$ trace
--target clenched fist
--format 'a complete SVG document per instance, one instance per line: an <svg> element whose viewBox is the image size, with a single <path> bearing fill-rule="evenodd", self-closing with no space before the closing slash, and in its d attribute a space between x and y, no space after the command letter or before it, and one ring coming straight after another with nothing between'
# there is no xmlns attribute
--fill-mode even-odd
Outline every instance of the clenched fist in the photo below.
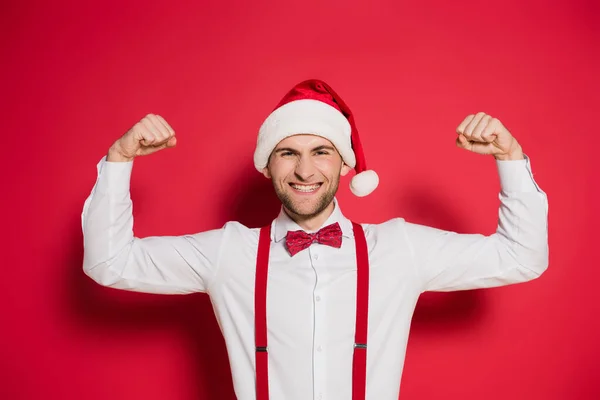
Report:
<svg viewBox="0 0 600 400"><path fill-rule="evenodd" d="M148 114L113 144L110 149L107 157L107 161L114 162L124 162L131 161L136 157L151 154L163 149L176 146L176 139L174 131L166 121L160 115Z"/></svg>
<svg viewBox="0 0 600 400"><path fill-rule="evenodd" d="M524 158L522 150L520 145L512 135L503 125L499 120L481 112L474 115L467 116L457 128L456 131L458 135L456 142L457 146L479 154L490 154L499 160L515 160Z"/></svg>

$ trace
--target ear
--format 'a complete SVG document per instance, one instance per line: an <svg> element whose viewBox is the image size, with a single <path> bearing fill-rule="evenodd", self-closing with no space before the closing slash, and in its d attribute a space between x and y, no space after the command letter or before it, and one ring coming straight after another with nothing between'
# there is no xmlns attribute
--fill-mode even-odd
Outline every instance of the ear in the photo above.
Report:
<svg viewBox="0 0 600 400"><path fill-rule="evenodd" d="M345 176L349 173L352 168L347 165L348 164L343 163L342 166L340 174L341 176Z"/></svg>
<svg viewBox="0 0 600 400"><path fill-rule="evenodd" d="M265 177L269 179L271 179L271 175L269 170L268 167L264 167L266 168L263 168L262 172Z"/></svg>

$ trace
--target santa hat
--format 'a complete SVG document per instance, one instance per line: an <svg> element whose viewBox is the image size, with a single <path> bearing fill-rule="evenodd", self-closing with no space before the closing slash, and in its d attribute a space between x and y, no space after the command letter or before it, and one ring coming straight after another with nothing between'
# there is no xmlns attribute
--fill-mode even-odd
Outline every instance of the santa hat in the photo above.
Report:
<svg viewBox="0 0 600 400"><path fill-rule="evenodd" d="M280 141L290 136L301 134L311 134L323 137L332 142L347 165L355 169L356 173L350 183L350 188L353 194L361 197L369 194L374 191L380 181L374 170L367 170L364 153L359 138L353 115L349 108L337 94L325 82L313 79L302 82L292 88L284 97L263 123L259 131L254 157L254 163L257 170L261 172L267 166L270 155Z"/></svg>

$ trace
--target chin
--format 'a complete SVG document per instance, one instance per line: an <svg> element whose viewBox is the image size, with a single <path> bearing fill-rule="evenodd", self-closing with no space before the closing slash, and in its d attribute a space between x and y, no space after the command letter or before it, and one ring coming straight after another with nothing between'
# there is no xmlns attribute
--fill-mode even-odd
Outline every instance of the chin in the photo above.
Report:
<svg viewBox="0 0 600 400"><path fill-rule="evenodd" d="M318 207L318 202L312 201L297 201L288 197L286 202L283 203L289 210L296 214L305 216L306 215L311 215L317 211Z"/></svg>
<svg viewBox="0 0 600 400"><path fill-rule="evenodd" d="M304 217L312 217L317 215L326 209L332 201L327 202L326 196L320 196L320 197L308 200L300 201L295 201L288 197L283 203L289 211L299 216Z"/></svg>
<svg viewBox="0 0 600 400"><path fill-rule="evenodd" d="M297 206L290 210L299 216L308 217L315 215L319 213L319 207L316 205L307 206L303 205L304 206Z"/></svg>
<svg viewBox="0 0 600 400"><path fill-rule="evenodd" d="M277 196L288 212L303 218L309 218L317 215L329 207L334 198L337 187L336 185L334 189L321 187L321 193L317 193L312 196L307 196L299 195L293 191L285 188L275 186Z"/></svg>

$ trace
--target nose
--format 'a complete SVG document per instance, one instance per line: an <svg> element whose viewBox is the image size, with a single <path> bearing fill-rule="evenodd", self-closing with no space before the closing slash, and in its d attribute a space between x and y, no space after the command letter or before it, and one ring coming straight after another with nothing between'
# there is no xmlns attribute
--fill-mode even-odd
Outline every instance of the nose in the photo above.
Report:
<svg viewBox="0 0 600 400"><path fill-rule="evenodd" d="M309 181L311 177L315 174L315 167L312 162L311 158L308 156L303 156L298 158L298 161L294 172L297 178L303 181Z"/></svg>

